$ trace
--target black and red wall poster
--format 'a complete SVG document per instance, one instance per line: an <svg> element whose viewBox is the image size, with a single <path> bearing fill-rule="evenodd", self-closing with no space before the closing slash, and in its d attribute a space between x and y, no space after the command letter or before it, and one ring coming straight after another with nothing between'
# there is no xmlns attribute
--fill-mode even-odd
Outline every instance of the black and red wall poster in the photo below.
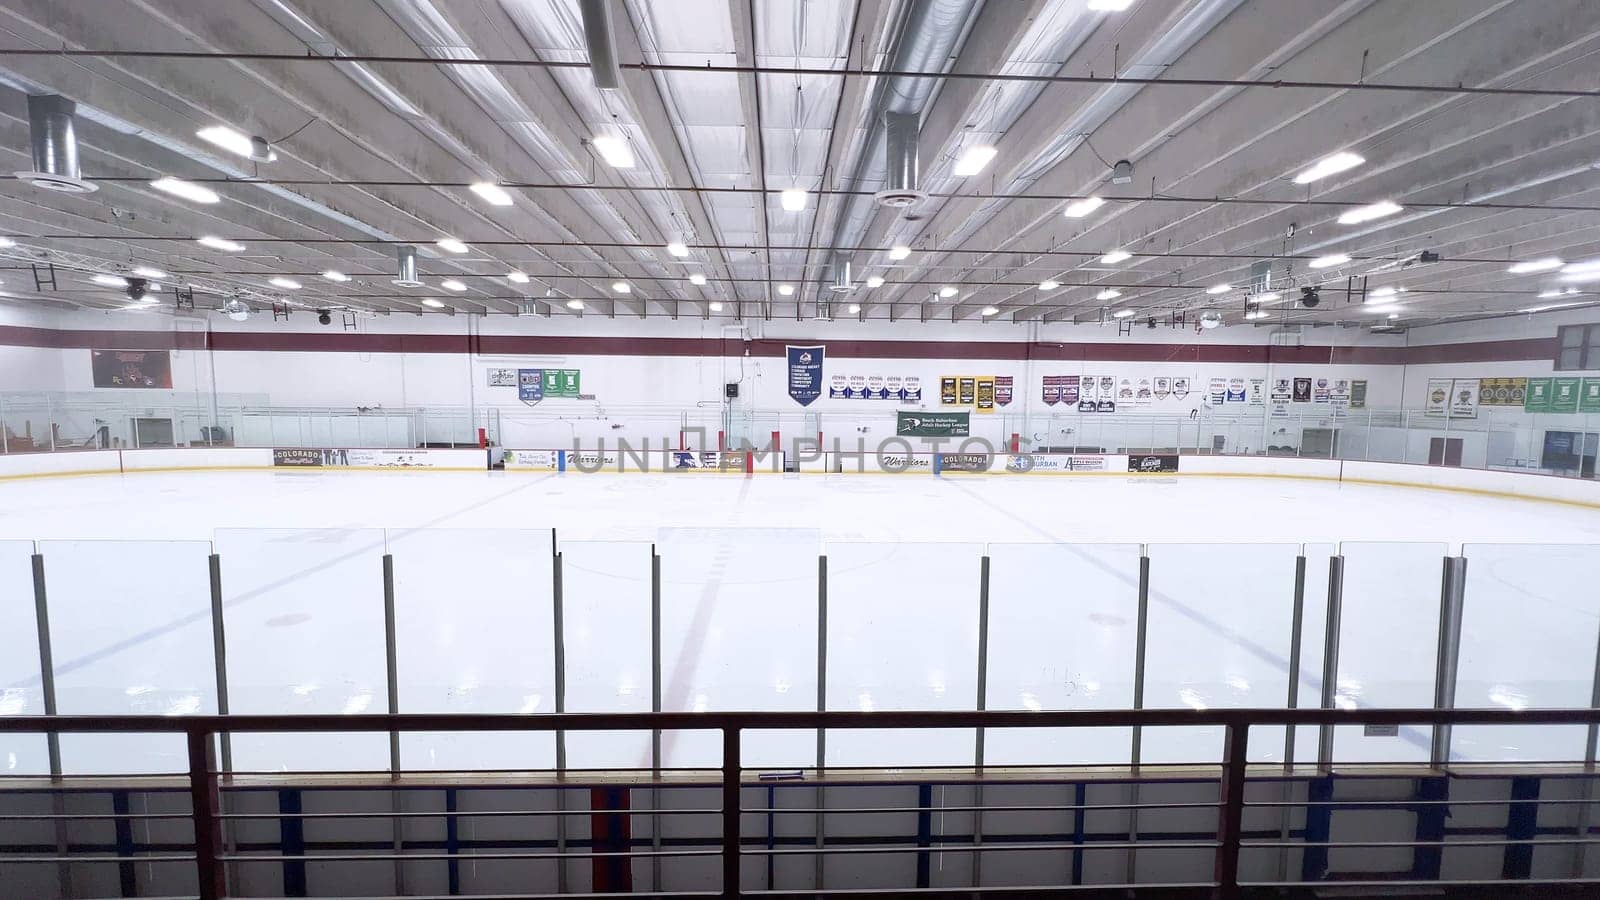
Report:
<svg viewBox="0 0 1600 900"><path fill-rule="evenodd" d="M98 350L91 350L93 386L97 388L123 388L172 389L171 351L166 350Z"/></svg>

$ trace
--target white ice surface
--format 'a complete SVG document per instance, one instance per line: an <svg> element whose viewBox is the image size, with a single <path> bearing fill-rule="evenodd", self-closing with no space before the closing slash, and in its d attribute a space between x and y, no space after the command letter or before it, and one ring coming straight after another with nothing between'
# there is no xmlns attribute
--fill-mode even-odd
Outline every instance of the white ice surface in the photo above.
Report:
<svg viewBox="0 0 1600 900"><path fill-rule="evenodd" d="M144 474L0 482L0 540L216 541L222 562L234 710L383 711L382 635L353 636L382 622L379 559L393 552L399 581L401 709L551 710L548 566L533 569L554 529L566 553L568 710L649 709L649 545L663 556L663 709L810 709L816 702L816 553L830 555L829 708L970 708L975 704L976 560L987 549L992 560L989 708L1096 708L1128 705L1138 550L1081 545L1180 544L1154 548L1147 706L1281 705L1288 681L1291 544L1353 542L1468 544L1469 582L1460 705L1569 705L1588 696L1600 605L1589 599L1600 548L1576 546L1543 553L1486 546L1474 568L1472 545L1600 545L1600 516L1579 507L1415 489L1268 479L709 475L705 474L291 473ZM130 687L161 697L199 689L193 665L153 666L178 637L193 644L194 663L210 665L209 626L188 595L164 608L159 573L145 563L124 592L114 576L74 591L74 620L53 620L58 684L117 699ZM1430 696L1439 590L1437 553L1351 551L1339 696L1361 706ZM829 735L830 764L970 762L971 734ZM1061 731L990 739L994 762L1115 761L1124 743L1118 731L1077 738ZM383 764L367 740L342 737L294 751L279 741L243 741L241 768L332 768ZM1299 705L1316 705L1327 547L1309 556ZM573 765L637 765L648 759L644 735L572 735L567 742ZM1355 729L1336 740L1340 759L1425 758L1426 734L1368 738ZM1454 749L1463 758L1538 758L1546 748L1537 732L1499 741L1480 730L1462 734ZM30 633L32 612L25 555L0 568L0 619ZM752 765L805 765L815 750L811 735L747 735ZM473 765L471 742L416 735L402 749L415 766ZM1213 758L1217 736L1148 733L1146 759ZM697 731L664 738L665 765L715 764L715 735ZM0 685L8 713L38 714L37 680L20 657ZM505 741L482 766L548 765L546 744ZM42 760L33 742L0 738L0 772L36 771ZM170 768L170 759L74 757L67 762L82 771ZM125 565L132 546L79 544L77 567ZM480 541L418 534L419 529L488 529L499 534ZM1281 732L1251 742L1254 759L1281 759ZM96 591L119 614L80 628ZM1554 758L1570 757L1571 734L1551 732ZM106 627L137 621L145 626L115 640ZM1559 627L1532 625L1546 606ZM1221 543L1276 546L1207 549Z"/></svg>

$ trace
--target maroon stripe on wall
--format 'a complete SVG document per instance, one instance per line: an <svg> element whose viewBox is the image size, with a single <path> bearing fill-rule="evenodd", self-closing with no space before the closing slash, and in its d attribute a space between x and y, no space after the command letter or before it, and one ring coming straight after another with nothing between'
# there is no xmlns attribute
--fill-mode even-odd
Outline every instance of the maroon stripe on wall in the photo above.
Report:
<svg viewBox="0 0 1600 900"><path fill-rule="evenodd" d="M781 358L787 344L809 341L762 339L746 341L711 338L415 334L384 334L331 331L317 332L191 332L53 329L22 326L0 326L0 346L70 349L206 349L236 351L481 354L682 357L750 356ZM1329 364L1389 365L1505 361L1550 361L1555 354L1557 340L1553 337L1402 347L1347 347L1211 344L1152 344L1127 342L1039 343L996 341L824 341L829 357L840 358L1011 360L1162 363Z"/></svg>

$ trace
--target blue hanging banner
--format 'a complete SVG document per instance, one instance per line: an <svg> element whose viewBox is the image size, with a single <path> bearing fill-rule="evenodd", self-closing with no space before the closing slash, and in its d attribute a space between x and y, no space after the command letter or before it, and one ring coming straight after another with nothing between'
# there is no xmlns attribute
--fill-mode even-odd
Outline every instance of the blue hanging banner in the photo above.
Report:
<svg viewBox="0 0 1600 900"><path fill-rule="evenodd" d="M539 401L543 399L543 384L544 370L538 369L518 369L518 379L519 401Z"/></svg>
<svg viewBox="0 0 1600 900"><path fill-rule="evenodd" d="M787 346L788 390L791 397L802 406L808 405L819 397L822 391L822 374L825 349L823 345L813 346Z"/></svg>

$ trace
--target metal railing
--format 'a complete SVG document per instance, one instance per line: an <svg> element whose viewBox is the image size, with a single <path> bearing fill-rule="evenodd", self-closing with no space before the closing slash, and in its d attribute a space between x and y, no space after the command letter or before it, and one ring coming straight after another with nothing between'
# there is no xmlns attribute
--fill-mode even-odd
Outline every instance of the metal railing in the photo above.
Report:
<svg viewBox="0 0 1600 900"><path fill-rule="evenodd" d="M116 716L0 717L0 732L63 733L180 733L186 736L195 865L201 900L228 897L225 869L229 863L271 861L275 857L230 855L224 850L223 823L234 816L222 814L216 752L218 735L243 732L318 733L447 731L451 732L611 730L719 730L722 740L719 808L687 812L720 813L721 831L717 849L620 852L616 856L721 856L721 890L705 896L742 897L786 892L744 889L741 878L742 857L788 853L903 852L904 848L747 849L742 846L741 815L769 811L742 809L741 740L744 731L780 729L886 729L1084 727L1222 727L1224 738L1219 765L1217 803L1133 804L1122 808L1201 807L1218 810L1214 841L1140 843L1133 835L1125 848L1213 849L1214 867L1211 882L1184 887L1210 887L1214 897L1229 900L1241 896L1240 859L1242 849L1291 846L1351 848L1445 846L1445 841L1245 841L1242 820L1247 807L1317 806L1323 800L1245 802L1251 726L1335 726L1588 725L1592 736L1600 725L1600 709L1308 710L1272 709L1199 710L778 712L496 714L264 715L172 717ZM1586 817L1575 838L1450 841L1450 846L1581 845L1593 844ZM605 856L601 851L462 857L516 859ZM1097 884L1032 888L1034 895L1108 889L1117 885ZM969 852L1054 848L1044 844L973 844ZM391 856L364 854L350 858L363 861L433 859L438 855L398 854ZM1018 889L974 886L958 892L973 897ZM25 861L70 863L83 857L29 857ZM1283 766L1258 766L1261 775L1283 775ZM937 888L899 890L900 894L949 893ZM818 888L807 895L854 894ZM388 818L388 813L360 813L362 818ZM184 861L188 855L168 855L163 861ZM342 857L306 856L307 860L338 860ZM1582 770L1594 777L1591 763Z"/></svg>

